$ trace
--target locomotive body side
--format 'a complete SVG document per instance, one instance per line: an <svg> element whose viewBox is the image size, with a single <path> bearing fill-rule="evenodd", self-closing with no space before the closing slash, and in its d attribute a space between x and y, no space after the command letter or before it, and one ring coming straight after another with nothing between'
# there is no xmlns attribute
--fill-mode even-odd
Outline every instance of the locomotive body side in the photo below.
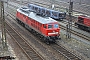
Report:
<svg viewBox="0 0 90 60"><path fill-rule="evenodd" d="M57 21L54 20L48 17L49 18L41 17L39 16L34 13L29 11L29 13L23 12L19 9L17 9L17 12L16 17L19 22L25 25L25 27L26 27L30 30L33 30L40 34L44 39L50 41L54 41L55 43L55 39L58 39L60 31L60 29ZM28 26L29 27L27 27L27 26Z"/></svg>
<svg viewBox="0 0 90 60"><path fill-rule="evenodd" d="M84 18L84 24L89 27L90 27L90 18Z"/></svg>
<svg viewBox="0 0 90 60"><path fill-rule="evenodd" d="M78 25L79 28L87 31L90 31L90 18L83 16L79 16L77 22L74 24Z"/></svg>

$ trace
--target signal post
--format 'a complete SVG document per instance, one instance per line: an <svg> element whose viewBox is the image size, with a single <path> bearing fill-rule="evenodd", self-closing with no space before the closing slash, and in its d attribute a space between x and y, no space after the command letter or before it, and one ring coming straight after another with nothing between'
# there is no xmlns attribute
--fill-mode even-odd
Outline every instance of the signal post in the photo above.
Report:
<svg viewBox="0 0 90 60"><path fill-rule="evenodd" d="M66 36L67 39L71 39L71 35L72 25L72 18L73 6L73 2L70 1L72 0L70 0L69 11L69 18L67 26L66 24L67 29Z"/></svg>

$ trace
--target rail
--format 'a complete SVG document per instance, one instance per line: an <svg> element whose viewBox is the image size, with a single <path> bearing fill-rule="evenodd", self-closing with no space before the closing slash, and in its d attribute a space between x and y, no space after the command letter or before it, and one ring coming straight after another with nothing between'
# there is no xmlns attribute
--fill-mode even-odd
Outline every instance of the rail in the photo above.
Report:
<svg viewBox="0 0 90 60"><path fill-rule="evenodd" d="M30 60L43 60L44 59L34 48L33 49L31 45L27 43L25 39L13 28L7 21L6 24L6 30L8 33L13 39L14 41L15 39L15 41L18 45L28 58Z"/></svg>
<svg viewBox="0 0 90 60"><path fill-rule="evenodd" d="M57 43L50 46L57 51L65 57L68 59L66 60L83 60L81 58L71 52L66 49L65 50L65 46L64 48L63 46L59 44L59 46Z"/></svg>

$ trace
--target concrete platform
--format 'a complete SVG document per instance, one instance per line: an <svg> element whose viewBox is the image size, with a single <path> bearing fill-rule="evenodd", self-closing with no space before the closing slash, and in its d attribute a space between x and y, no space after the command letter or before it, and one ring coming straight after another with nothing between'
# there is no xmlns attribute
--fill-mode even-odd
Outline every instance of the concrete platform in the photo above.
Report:
<svg viewBox="0 0 90 60"><path fill-rule="evenodd" d="M0 25L0 57L8 56L12 57L16 57L15 53L12 48L8 43L8 39L5 40L7 40L7 44L4 48L2 41L1 36L2 33L1 30L1 23ZM15 58L15 60L16 60L16 59Z"/></svg>

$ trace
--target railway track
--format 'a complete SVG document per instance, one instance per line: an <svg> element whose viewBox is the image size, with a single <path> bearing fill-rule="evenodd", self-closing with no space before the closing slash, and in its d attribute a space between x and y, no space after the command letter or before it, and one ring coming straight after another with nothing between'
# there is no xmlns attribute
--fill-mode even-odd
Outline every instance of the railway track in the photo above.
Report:
<svg viewBox="0 0 90 60"><path fill-rule="evenodd" d="M88 41L90 41L90 36L89 36L78 31L76 31L72 29L71 28L71 33L84 39ZM84 31L80 29L76 26L75 25L72 21L72 27L73 27L80 30L81 31L88 33L87 31ZM66 31L67 27L67 26L60 25L62 29ZM68 21L64 20L65 21L60 21L61 23L68 24Z"/></svg>
<svg viewBox="0 0 90 60"><path fill-rule="evenodd" d="M45 45L47 44L44 45L44 43L41 43L39 38L37 38L39 37L35 35L31 32L29 35L29 32L24 31L26 32L22 34L23 33L19 32L23 35L24 34L26 38L31 39L33 38L35 39L35 41L33 40L33 43L36 43L33 45L37 45L39 49L43 49L42 50L45 54L45 55L49 55L49 58L51 58L51 60L55 60L55 57L51 57L52 55L50 54L54 53L56 54L52 56L59 55L55 53L57 52L51 52L53 53L48 52L48 49L47 51L48 48L47 49ZM21 31L21 29L19 28L16 29ZM63 58L61 57L62 58L58 57L63 60L64 58L63 56ZM47 50L46 53L45 52L45 48ZM32 36L33 34L35 37ZM15 20L16 19L12 18L13 19ZM14 23L12 24L16 25ZM29 37L31 36L32 38ZM12 17L11 15L10 17ZM16 27L17 26L15 26L15 27ZM28 37L26 37L26 36L27 36ZM32 42L31 40L30 41ZM49 49L49 51L50 51L50 50ZM46 59L47 59L47 58L46 57ZM65 59L66 59L67 58L65 58Z"/></svg>
<svg viewBox="0 0 90 60"><path fill-rule="evenodd" d="M42 1L41 2L38 2L38 1L31 1L31 2L24 1L21 5L23 5L24 4L25 5L25 4L31 3L32 5L33 3L37 5L39 5L45 7L46 8L52 9L50 8L51 2L49 1L50 3L45 3ZM62 7L61 6L59 7L59 2L58 1L54 1L55 2L55 9L61 8L62 9L66 10L66 8L65 7ZM73 12L77 13L76 12L80 14L85 14L85 15L89 15L83 12L80 12L80 11L73 10ZM72 16L74 18L72 19L74 23L77 20L75 16ZM13 1L17 3L20 4L20 2L17 1ZM68 15L67 16L66 19L68 20ZM13 8L14 6L11 5ZM47 2L47 1L46 2ZM10 5L10 4L9 4ZM16 6L15 7L16 7ZM67 13L68 14L68 13Z"/></svg>
<svg viewBox="0 0 90 60"><path fill-rule="evenodd" d="M71 33L84 39L88 41L90 41L90 37L78 32L73 30L71 30ZM63 30L66 30L66 27L61 25L60 25Z"/></svg>
<svg viewBox="0 0 90 60"><path fill-rule="evenodd" d="M90 41L90 37L78 32L73 30L71 30L71 33L84 39L88 41ZM66 27L61 25L60 25L62 29L66 30ZM67 22L65 21L63 21L61 22L67 24ZM12 16L16 17L12 14L10 15L12 19ZM76 28L76 26L73 25L71 26ZM14 20L15 20L15 19L14 18Z"/></svg>
<svg viewBox="0 0 90 60"><path fill-rule="evenodd" d="M60 1L57 1L56 0L55 1L53 0L53 2L51 2L51 0L47 1L45 0L45 1L40 1L40 2L39 1L31 1L31 2L24 1L23 4L27 4L27 3L33 3L37 5L43 6L47 8L50 8L51 9L51 4L53 4L54 1L55 9L57 10L58 8L61 8L61 9L69 9L69 7L68 7L69 6L69 3L66 3L64 2L64 4L68 4L64 6L64 5L62 6L60 5L60 2L62 4L63 2ZM81 11L73 9L73 12L77 12L77 13L81 14L81 13L86 15L90 15L88 13L84 13L85 11L84 12L81 10ZM20 1L16 1L18 3L20 4ZM47 7L47 6L49 6ZM14 2L15 2L15 1ZM67 5L68 5L68 6ZM82 6L83 6L83 5ZM65 7L66 6L66 7ZM82 11L82 12L81 12Z"/></svg>
<svg viewBox="0 0 90 60"><path fill-rule="evenodd" d="M57 43L50 46L57 51L59 51L57 52L63 55L63 56L67 58L67 60L83 60L81 58L72 53L66 49L61 45L58 45Z"/></svg>
<svg viewBox="0 0 90 60"><path fill-rule="evenodd" d="M33 47L32 49L32 46L28 43L26 41L13 27L7 22L5 22L6 26L6 30L8 33L13 39L13 41L14 39L17 44L28 58L30 60L44 60L44 58L38 53L36 51Z"/></svg>
<svg viewBox="0 0 90 60"><path fill-rule="evenodd" d="M69 60L82 60L79 57L75 57L75 56L72 59L71 56L67 56L69 53L70 55L73 53L68 52L64 53L65 52L62 48L61 53L60 50L59 50L61 47L59 48L59 46L56 47L56 45L55 46L54 49L57 49L57 51L59 51L59 53L63 54L65 57L67 57L67 59L69 59ZM64 28L65 29L65 28ZM59 48L59 49L58 48ZM64 51L64 52L63 51Z"/></svg>
<svg viewBox="0 0 90 60"><path fill-rule="evenodd" d="M70 52L63 47L57 44L53 44L55 45L51 45L52 48L61 54L66 58L69 60L82 60L82 59L78 57L74 54Z"/></svg>

